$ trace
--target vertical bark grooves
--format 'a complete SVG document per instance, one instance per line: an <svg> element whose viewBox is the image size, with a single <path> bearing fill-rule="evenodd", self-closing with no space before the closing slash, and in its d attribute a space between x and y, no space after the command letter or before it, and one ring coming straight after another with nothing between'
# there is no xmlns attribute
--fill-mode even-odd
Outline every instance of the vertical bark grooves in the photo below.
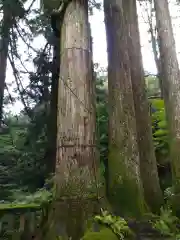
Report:
<svg viewBox="0 0 180 240"><path fill-rule="evenodd" d="M61 34L60 57L60 70L58 86L57 126L57 138L56 169L55 181L56 189L56 198L49 212L48 223L49 227L45 240L49 237L64 235L70 237L74 240L81 239L87 218L100 209L97 201L96 174L94 166L97 162L95 153L96 149L95 119L94 86L95 83L92 74L92 57L90 31L88 19L88 0L73 0L68 3L62 23ZM63 228L64 233L56 233L62 228Z"/></svg>
<svg viewBox="0 0 180 240"><path fill-rule="evenodd" d="M3 16L1 30L0 49L0 64L1 68L0 75L0 128L1 126L2 119L3 105L4 91L5 87L6 71L7 65L8 49L10 38L10 29L12 25L12 20L11 13L7 7L4 7L3 10Z"/></svg>
<svg viewBox="0 0 180 240"><path fill-rule="evenodd" d="M57 159L56 166L57 173L62 172L68 174L70 165L71 164L90 169L92 174L93 161L95 160L95 110L93 86L94 83L92 77L92 58L88 17L88 10L87 1L83 0L69 2L71 3L67 6L62 29L61 50L61 55L60 57L61 61L58 94L58 104L57 127Z"/></svg>
<svg viewBox="0 0 180 240"><path fill-rule="evenodd" d="M124 0L124 9L127 14L127 22L129 25L129 36L128 40L129 48L129 52L131 67L131 77L134 101L136 120L137 134L138 138L138 142L140 157L140 164L141 174L144 190L145 197L146 201L150 207L154 212L159 210L163 200L159 182L156 159L153 144L151 123L149 113L148 99L147 98L145 88L145 83L142 62L140 40L137 14L136 1Z"/></svg>
<svg viewBox="0 0 180 240"><path fill-rule="evenodd" d="M180 74L175 45L175 42L173 34L171 19L168 6L168 0L154 0L155 9L156 13L156 18L160 50L161 62L163 77L163 83L164 97L167 117L170 136L170 150L172 167L174 180L180 188L180 146L179 148L180 140Z"/></svg>
<svg viewBox="0 0 180 240"><path fill-rule="evenodd" d="M106 27L108 60L108 75L109 97L109 173L109 188L110 186L109 195L113 196L111 199L116 207L119 208L121 213L130 214L141 214L143 200L139 166L139 155L137 143L136 128L134 105L129 64L129 60L127 44L127 27L125 22L123 9L122 0L114 1L116 0L104 0L105 23Z"/></svg>

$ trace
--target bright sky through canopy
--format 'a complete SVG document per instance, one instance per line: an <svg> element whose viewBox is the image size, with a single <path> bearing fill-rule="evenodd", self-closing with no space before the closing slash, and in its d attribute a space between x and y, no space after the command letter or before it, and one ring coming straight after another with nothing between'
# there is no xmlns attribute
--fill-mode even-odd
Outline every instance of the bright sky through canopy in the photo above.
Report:
<svg viewBox="0 0 180 240"><path fill-rule="evenodd" d="M95 10L94 11L94 15L90 17L90 20L92 29L93 43L94 43L93 48L94 61L100 63L101 66L106 67L107 65L106 39L105 33L104 20L104 16L103 11ZM156 72L156 68L152 52L151 43L149 42L150 38L149 34L148 33L148 25L143 21L146 21L145 16L146 14L144 13L142 18L142 12L143 8L138 5L139 26L140 32L141 42L142 50L141 48L142 53L144 69L146 71L155 74ZM176 0L171 0L169 5L172 18L173 28L174 28L174 32L176 43L177 53L178 53L180 52L180 45L179 41L180 37L180 28L179 30L180 22L180 11L179 13L180 8L176 5ZM180 55L178 54L178 58L180 61Z"/></svg>
<svg viewBox="0 0 180 240"><path fill-rule="evenodd" d="M104 19L104 15L102 10L94 10L93 16L90 16L90 20L92 32L93 42L93 54L94 62L100 64L100 66L106 68L107 66L106 37L105 32ZM138 3L139 26L140 31L142 51L144 70L151 73L156 74L156 68L152 52L151 43L149 42L150 38L149 34L147 33L148 29L147 25L142 17L142 8L140 8ZM180 24L180 18L179 7L175 4L177 0L170 0L170 10L172 17L174 32L179 63L180 61L180 45L178 42L180 38L180 32L179 28ZM34 40L33 47L43 47L45 43L42 37L39 37ZM10 83L14 79L10 65L8 64L7 78L7 82ZM13 107L12 111L18 113L22 108L21 102L17 102ZM24 48L24 44L21 40L20 45L20 49L23 56ZM27 82L27 77L23 76L23 84L26 85L25 82ZM28 69L33 67L33 65L28 63ZM39 0L36 0L37 6L39 6Z"/></svg>

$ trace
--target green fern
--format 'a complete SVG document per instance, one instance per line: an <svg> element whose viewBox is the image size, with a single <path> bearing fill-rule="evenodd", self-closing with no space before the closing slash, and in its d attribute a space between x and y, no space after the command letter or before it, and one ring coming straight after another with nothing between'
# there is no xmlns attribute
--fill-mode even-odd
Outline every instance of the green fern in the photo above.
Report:
<svg viewBox="0 0 180 240"><path fill-rule="evenodd" d="M106 211L102 211L104 210L101 211L102 215L97 216L96 215L95 220L101 224L108 226L121 240L124 240L125 238L125 237L134 235L134 234L129 227L127 223L124 219L120 217L114 216L110 214Z"/></svg>
<svg viewBox="0 0 180 240"><path fill-rule="evenodd" d="M163 208L161 208L160 215L156 220L156 221L152 223L153 228L157 230L162 234L173 238L174 239L178 240L180 236L180 231L177 226L178 223L180 222L178 218L172 214L172 210L168 208L167 209Z"/></svg>

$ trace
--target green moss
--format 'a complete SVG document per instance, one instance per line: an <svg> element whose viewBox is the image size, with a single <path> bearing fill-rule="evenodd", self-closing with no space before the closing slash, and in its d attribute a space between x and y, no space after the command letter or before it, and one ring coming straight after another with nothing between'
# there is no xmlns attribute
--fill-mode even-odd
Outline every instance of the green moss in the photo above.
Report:
<svg viewBox="0 0 180 240"><path fill-rule="evenodd" d="M142 215L144 212L145 208L143 196L143 192L141 191L141 187L138 182L139 179L133 175L135 174L131 171L132 167L131 165L127 170L127 167L125 163L125 156L124 158L122 153L122 156L119 151L116 147L112 147L109 156L109 197L112 204L115 209L115 211L119 214L127 216L133 216L137 217Z"/></svg>
<svg viewBox="0 0 180 240"><path fill-rule="evenodd" d="M103 228L98 232L94 232L90 231L86 233L84 237L83 236L82 240L118 240L117 236L110 230L112 229L106 228L105 227Z"/></svg>
<svg viewBox="0 0 180 240"><path fill-rule="evenodd" d="M47 223L46 222L46 217L43 225L42 223L43 235L43 240L56 240L55 236L58 234L63 236L63 240L67 238L70 239L70 238L75 239L79 239L83 236L85 231L91 231L94 220L94 214L97 214L96 208L98 207L99 208L97 201L92 201L92 199L82 199L74 200L70 199L63 202L55 201L54 200L53 204L49 210L49 215Z"/></svg>
<svg viewBox="0 0 180 240"><path fill-rule="evenodd" d="M30 211L31 212L35 212L39 210L44 208L45 206L38 204L32 204L34 203L28 204L17 204L11 203L13 204L0 204L0 215L6 213L12 214L23 213Z"/></svg>
<svg viewBox="0 0 180 240"><path fill-rule="evenodd" d="M32 209L30 208L35 209L33 208L38 209L36 208L40 209L41 207L41 205L39 204L32 204L34 203L30 204L16 204L12 203L14 204L0 204L0 210L4 210L17 209Z"/></svg>

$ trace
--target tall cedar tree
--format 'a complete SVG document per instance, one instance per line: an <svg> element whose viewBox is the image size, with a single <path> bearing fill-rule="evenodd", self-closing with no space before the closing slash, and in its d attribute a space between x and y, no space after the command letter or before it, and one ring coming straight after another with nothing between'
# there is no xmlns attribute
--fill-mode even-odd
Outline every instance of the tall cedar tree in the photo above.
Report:
<svg viewBox="0 0 180 240"><path fill-rule="evenodd" d="M175 45L175 41L174 39L172 26L170 14L168 6L168 0L154 0L154 3L156 15L157 28L159 40L160 52L162 69L163 79L163 91L165 103L166 112L170 137L170 156L172 167L173 178L176 188L179 193L180 187L180 74Z"/></svg>
<svg viewBox="0 0 180 240"><path fill-rule="evenodd" d="M138 142L140 158L140 168L142 181L143 183L145 199L152 211L159 211L163 200L159 182L155 153L153 144L151 122L149 112L149 107L148 100L146 95L144 74L143 70L142 61L139 30L138 25L137 8L136 1L128 0L123 0L124 10L127 15L127 23L129 26L129 33L128 37L129 53L131 67L131 78L134 100L135 111Z"/></svg>
<svg viewBox="0 0 180 240"><path fill-rule="evenodd" d="M58 88L57 124L57 140L56 171L55 177L56 185L56 194L57 198L69 199L67 204L55 206L56 211L51 210L49 217L49 222L56 222L58 225L61 218L68 230L67 235L73 239L80 239L83 234L83 217L88 210L84 204L90 196L90 202L92 203L92 197L97 197L97 192L88 192L97 188L93 186L96 179L95 174L95 167L94 167L96 155L95 132L96 128L95 109L94 82L92 74L92 58L91 45L90 28L88 20L88 0L72 0L67 5L62 22L61 33L61 39L60 70ZM73 201L74 198L79 200ZM92 209L89 210L91 215ZM61 208L60 212L57 208ZM92 186L90 190L88 188Z"/></svg>
<svg viewBox="0 0 180 240"><path fill-rule="evenodd" d="M128 42L127 35L128 27L126 23L122 0L104 0L105 23L106 27L108 60L108 76L109 98L109 155L108 159L109 169L109 197L117 212L132 215L132 214L136 215L140 214L143 209L143 190L140 177L139 154L137 142L136 125L131 79L130 64L128 52Z"/></svg>
<svg viewBox="0 0 180 240"><path fill-rule="evenodd" d="M88 167L91 173L94 159L95 145L95 110L94 83L92 76L92 60L90 30L88 20L88 4L87 0L75 0L70 2L66 10L62 27L61 38L60 75L59 79L58 98L57 132L57 158L56 167L57 173L62 170L64 174L69 172L67 165L72 162L79 167Z"/></svg>

